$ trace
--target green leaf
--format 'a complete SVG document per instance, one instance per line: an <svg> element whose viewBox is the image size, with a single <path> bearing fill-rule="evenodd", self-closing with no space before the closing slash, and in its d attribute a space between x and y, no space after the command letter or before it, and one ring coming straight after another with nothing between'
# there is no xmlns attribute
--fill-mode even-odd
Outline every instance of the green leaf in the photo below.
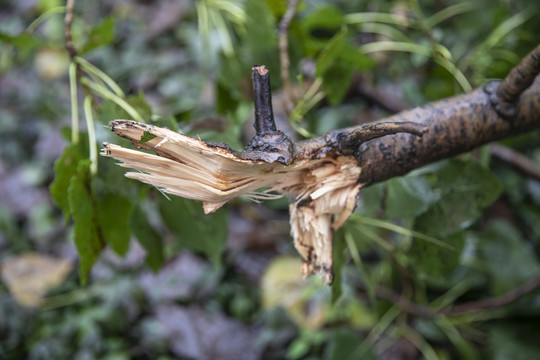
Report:
<svg viewBox="0 0 540 360"><path fill-rule="evenodd" d="M402 219L415 217L425 212L439 197L434 193L428 181L425 177L415 176L406 176L392 179L387 181L386 216L390 218L395 218Z"/></svg>
<svg viewBox="0 0 540 360"><path fill-rule="evenodd" d="M340 102L346 94L349 89L354 69L346 64L341 62L339 62L327 69L322 76L323 84L323 88L330 104L334 105Z"/></svg>
<svg viewBox="0 0 540 360"><path fill-rule="evenodd" d="M120 256L124 256L129 248L130 232L129 221L131 208L132 208L131 202L124 197L118 195L108 194L104 199L98 202L97 213L102 236L107 244Z"/></svg>
<svg viewBox="0 0 540 360"><path fill-rule="evenodd" d="M331 104L339 103L347 92L354 72L366 70L374 66L374 61L370 58L366 57L358 48L349 44L347 40L348 32L347 28L343 27L326 45L318 57L317 62L316 76L322 78L325 92Z"/></svg>
<svg viewBox="0 0 540 360"><path fill-rule="evenodd" d="M216 213L209 215L204 215L200 202L175 197L170 200L162 198L159 204L160 213L164 222L177 237L181 246L196 252L200 252L209 257L218 269L221 265L221 258L225 245L227 237L228 212L224 209L220 209Z"/></svg>
<svg viewBox="0 0 540 360"><path fill-rule="evenodd" d="M333 331L329 340L328 351L329 354L328 359L333 360L350 360L359 358L357 353L363 343L359 342L358 334L351 329L342 327ZM375 360L378 358L369 350L361 356L361 359L371 360Z"/></svg>
<svg viewBox="0 0 540 360"><path fill-rule="evenodd" d="M133 212L131 213L130 224L131 229L141 245L142 245L147 252L146 262L155 272L162 266L164 259L164 249L162 236L149 224L147 219L143 212L139 208L135 208Z"/></svg>
<svg viewBox="0 0 540 360"><path fill-rule="evenodd" d="M502 294L524 283L534 277L540 275L540 264L530 244L524 241L517 229L506 222L502 221L495 221L479 236L482 256L492 279L492 292L496 295Z"/></svg>
<svg viewBox="0 0 540 360"><path fill-rule="evenodd" d="M458 232L470 226L482 215L482 210L495 201L501 193L503 187L498 179L487 169L474 160L465 161L452 160L435 172L435 182L433 186L441 192L439 200L430 207L428 211L421 215L416 222L416 230L436 237L444 237Z"/></svg>
<svg viewBox="0 0 540 360"><path fill-rule="evenodd" d="M300 26L302 30L307 36L323 38L330 38L341 28L344 23L344 17L342 12L334 6L321 6L303 19Z"/></svg>
<svg viewBox="0 0 540 360"><path fill-rule="evenodd" d="M35 37L30 34L25 32L18 35L11 35L0 32L0 41L12 45L21 51L24 57L31 51L40 46L44 43L39 39Z"/></svg>
<svg viewBox="0 0 540 360"><path fill-rule="evenodd" d="M145 130L139 141L138 140L139 144L143 144L155 138L156 136Z"/></svg>
<svg viewBox="0 0 540 360"><path fill-rule="evenodd" d="M343 27L336 35L329 40L325 47L321 52L317 60L316 76L321 77L336 61L339 57L341 52L345 45L348 32L346 27Z"/></svg>
<svg viewBox="0 0 540 360"><path fill-rule="evenodd" d="M61 208L64 215L64 219L67 224L72 212L68 195L68 189L70 182L76 172L79 163L83 157L77 144L71 144L66 147L61 157L56 160L54 167L55 177L49 188L50 194L57 205Z"/></svg>
<svg viewBox="0 0 540 360"><path fill-rule="evenodd" d="M411 263L415 268L421 280L427 281L430 284L439 286L450 287L453 283L456 270L460 264L461 257L465 247L466 241L466 233L459 233L439 240L454 248L451 249L429 242L416 239L411 245L408 255Z"/></svg>
<svg viewBox="0 0 540 360"><path fill-rule="evenodd" d="M115 20L113 16L109 16L104 19L98 24L92 28L87 41L85 45L79 50L79 54L83 54L92 50L100 46L107 45L111 43L114 39L115 35Z"/></svg>
<svg viewBox="0 0 540 360"><path fill-rule="evenodd" d="M147 102L143 92L139 91L136 95L131 95L127 97L127 102L141 115L143 119L147 120L151 119L153 114L151 106Z"/></svg>
<svg viewBox="0 0 540 360"><path fill-rule="evenodd" d="M79 272L82 285L86 284L89 273L94 263L100 254L105 245L100 233L94 204L91 189L90 167L91 161L87 159L80 162L74 175L71 179L68 190L70 207L72 210L74 222L74 238L80 259Z"/></svg>

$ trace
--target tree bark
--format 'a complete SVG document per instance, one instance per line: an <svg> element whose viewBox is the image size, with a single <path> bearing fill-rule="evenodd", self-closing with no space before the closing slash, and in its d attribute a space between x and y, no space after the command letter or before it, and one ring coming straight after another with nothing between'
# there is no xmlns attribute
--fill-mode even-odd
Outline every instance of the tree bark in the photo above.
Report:
<svg viewBox="0 0 540 360"><path fill-rule="evenodd" d="M351 134L360 133L363 126L333 131L320 137L307 140L296 144L297 158L325 156L331 152L354 155L362 169L358 181L363 184L368 185L406 174L412 170L435 161L469 151L484 144L540 128L540 78L534 79L540 69L540 46L538 46L501 82L491 82L469 93L430 103L380 120L376 123L417 123L422 128L422 134L406 133L402 132L366 141L356 136L357 144L351 143ZM523 91L519 96L518 91Z"/></svg>

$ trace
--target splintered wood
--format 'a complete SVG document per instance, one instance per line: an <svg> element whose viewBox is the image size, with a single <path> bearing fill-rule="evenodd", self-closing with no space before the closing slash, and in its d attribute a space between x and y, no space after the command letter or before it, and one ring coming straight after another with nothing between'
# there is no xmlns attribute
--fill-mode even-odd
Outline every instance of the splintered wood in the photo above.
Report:
<svg viewBox="0 0 540 360"><path fill-rule="evenodd" d="M233 198L241 196L257 200L274 198L287 194L291 194L290 215L291 231L295 246L303 260L302 273L306 276L317 273L328 285L333 282L333 268L332 251L333 231L342 225L354 209L358 191L361 186L357 181L361 169L353 156L328 156L318 159L297 158L291 165L243 159L239 154L223 146L211 144L162 128L127 120L116 120L111 123L111 130L122 137L131 140L135 147L153 151L155 155L105 142L101 154L119 160L121 166L139 171L129 172L125 176L157 187L160 191L190 199L201 201L206 214L214 212Z"/></svg>

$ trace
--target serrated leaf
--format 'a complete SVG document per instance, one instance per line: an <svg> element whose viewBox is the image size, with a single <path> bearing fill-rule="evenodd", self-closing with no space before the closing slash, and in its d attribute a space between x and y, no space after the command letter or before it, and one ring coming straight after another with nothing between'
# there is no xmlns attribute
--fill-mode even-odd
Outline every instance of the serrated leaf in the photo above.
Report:
<svg viewBox="0 0 540 360"><path fill-rule="evenodd" d="M495 201L500 194L503 188L499 180L487 169L477 162L472 160L466 161L452 160L435 172L436 181L433 187L441 192L439 200L430 207L428 211L418 217L415 225L417 231L436 237L445 237L458 232L468 227L482 215L482 210Z"/></svg>
<svg viewBox="0 0 540 360"><path fill-rule="evenodd" d="M147 218L139 208L135 208L131 215L130 224L131 229L141 245L142 245L147 252L146 263L155 271L161 268L164 260L164 252L162 236L149 224Z"/></svg>
<svg viewBox="0 0 540 360"><path fill-rule="evenodd" d="M132 206L130 201L124 197L117 195L108 194L103 200L98 201L97 212L101 233L106 243L120 256L124 256L129 248L130 232L129 219Z"/></svg>
<svg viewBox="0 0 540 360"><path fill-rule="evenodd" d="M80 277L82 285L86 284L89 273L94 263L100 254L105 245L99 231L97 218L91 191L90 165L91 161L87 159L80 162L74 175L71 179L68 190L69 202L72 211L74 223L74 239L80 259L79 270Z"/></svg>
<svg viewBox="0 0 540 360"><path fill-rule="evenodd" d="M209 215L204 215L201 204L195 201L174 197L170 201L163 197L159 204L159 208L164 222L177 237L182 247L187 248L193 251L203 253L211 259L215 266L219 268L221 265L221 258L225 245L227 237L228 212L224 209L220 209L216 213Z"/></svg>
<svg viewBox="0 0 540 360"><path fill-rule="evenodd" d="M79 51L80 55L81 54L88 52L100 46L108 45L114 40L115 34L115 20L113 16L109 16L101 21L101 22L92 28L89 35L86 43Z"/></svg>
<svg viewBox="0 0 540 360"><path fill-rule="evenodd" d="M67 222L70 217L72 212L71 209L68 194L68 189L70 182L76 171L79 163L83 157L77 144L71 144L66 147L61 157L56 160L54 167L55 177L49 188L50 193L54 201L62 210L65 222Z"/></svg>

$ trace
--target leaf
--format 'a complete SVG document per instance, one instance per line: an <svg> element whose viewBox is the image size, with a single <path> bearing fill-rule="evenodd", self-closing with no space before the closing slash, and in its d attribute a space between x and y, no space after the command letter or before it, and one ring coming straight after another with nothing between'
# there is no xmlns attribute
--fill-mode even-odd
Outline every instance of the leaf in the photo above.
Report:
<svg viewBox="0 0 540 360"><path fill-rule="evenodd" d="M141 115L143 119L148 120L152 118L152 110L151 106L147 102L143 92L139 91L136 95L131 95L127 97L127 102Z"/></svg>
<svg viewBox="0 0 540 360"><path fill-rule="evenodd" d="M114 40L115 34L115 20L113 16L109 16L104 19L98 24L92 28L87 41L85 45L79 50L79 54L83 54L92 50L98 47L110 44Z"/></svg>
<svg viewBox="0 0 540 360"><path fill-rule="evenodd" d="M193 251L202 253L209 257L216 267L221 268L221 257L224 250L227 237L228 213L225 209L221 209L215 213L210 215L204 215L203 210L200 203L190 200L175 197L170 200L162 198L159 204L159 208L163 220L168 227L177 237L182 247L187 248Z"/></svg>
<svg viewBox="0 0 540 360"><path fill-rule="evenodd" d="M357 353L362 343L359 343L358 333L349 328L341 327L334 330L329 341L329 355L328 359L333 360L349 360L359 358ZM361 359L372 360L378 359L377 358L370 349L369 351L361 356Z"/></svg>
<svg viewBox="0 0 540 360"><path fill-rule="evenodd" d="M425 177L415 176L406 176L392 179L386 182L387 186L387 194L385 206L386 212L386 216L390 218L401 219L415 217L425 212L429 207L433 203L439 198L433 191L428 181Z"/></svg>
<svg viewBox="0 0 540 360"><path fill-rule="evenodd" d="M453 283L456 272L456 268L460 265L461 255L464 250L466 242L466 233L459 233L440 240L457 250L452 250L446 247L441 247L440 245L425 241L417 240L412 243L408 256L416 270L420 279L437 286L450 287Z"/></svg>
<svg viewBox="0 0 540 360"><path fill-rule="evenodd" d="M346 39L348 32L346 27L343 27L337 34L330 39L322 51L317 59L317 63L316 76L320 77L333 65L340 55L342 50L345 45Z"/></svg>
<svg viewBox="0 0 540 360"><path fill-rule="evenodd" d="M124 197L114 194L108 194L104 199L98 202L97 212L101 233L106 243L120 256L124 256L129 248L130 232L129 222L131 209L132 207L131 202Z"/></svg>
<svg viewBox="0 0 540 360"><path fill-rule="evenodd" d="M365 56L357 47L351 45L347 42L348 30L344 27L331 39L330 39L318 57L317 62L316 76L323 78L323 87L328 98L331 104L339 103L348 90L354 71L363 71L372 68L374 64L373 60Z"/></svg>
<svg viewBox="0 0 540 360"><path fill-rule="evenodd" d="M149 224L147 219L143 212L139 208L135 208L130 217L130 227L139 242L147 252L146 263L155 271L161 268L164 260L164 252L162 236Z"/></svg>
<svg viewBox="0 0 540 360"><path fill-rule="evenodd" d="M39 39L35 37L30 34L25 32L18 35L11 35L0 32L0 41L12 45L21 51L24 57L31 51L40 46L44 43Z"/></svg>
<svg viewBox="0 0 540 360"><path fill-rule="evenodd" d="M479 236L482 256L492 279L492 291L494 295L500 295L524 283L534 277L540 275L540 264L537 258L534 254L534 250L528 243L524 241L517 229L506 222L502 221L495 221Z"/></svg>
<svg viewBox="0 0 540 360"><path fill-rule="evenodd" d="M23 306L32 307L38 307L42 302L44 297L49 290L63 283L70 272L72 268L71 262L65 259L55 258L37 253L29 252L4 259L0 264L0 270L1 278L16 301Z"/></svg>
<svg viewBox="0 0 540 360"><path fill-rule="evenodd" d="M64 215L64 219L66 224L72 213L69 200L68 189L71 179L76 172L79 163L83 157L77 144L71 144L66 147L62 155L55 163L54 167L55 177L49 188L50 194L57 205L61 208Z"/></svg>
<svg viewBox="0 0 540 360"><path fill-rule="evenodd" d="M417 231L436 237L445 237L458 232L470 226L482 215L482 210L495 201L501 193L503 187L500 182L492 173L477 162L472 160L466 161L452 160L435 172L435 182L432 188L437 188L441 192L439 200L430 207L428 211L421 215L417 220L415 225Z"/></svg>
<svg viewBox="0 0 540 360"><path fill-rule="evenodd" d="M330 38L341 28L344 23L344 16L340 10L333 6L321 6L303 19L300 26L305 34L312 37L323 37Z"/></svg>
<svg viewBox="0 0 540 360"><path fill-rule="evenodd" d="M80 259L79 272L82 285L86 284L89 273L94 263L100 254L105 245L103 239L100 235L98 228L98 220L96 215L91 192L91 181L89 169L91 163L89 159L80 162L74 175L71 179L68 189L69 203L72 210L74 222L74 238Z"/></svg>
<svg viewBox="0 0 540 360"><path fill-rule="evenodd" d="M155 138L156 136L147 131L145 131L141 137L139 141L139 144L143 144Z"/></svg>

